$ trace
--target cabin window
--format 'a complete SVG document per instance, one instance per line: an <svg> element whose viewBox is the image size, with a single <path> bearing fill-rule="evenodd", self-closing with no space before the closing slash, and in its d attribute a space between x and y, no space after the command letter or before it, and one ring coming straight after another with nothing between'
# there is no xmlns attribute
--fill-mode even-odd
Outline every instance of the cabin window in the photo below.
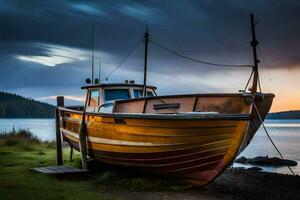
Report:
<svg viewBox="0 0 300 200"><path fill-rule="evenodd" d="M135 98L139 98L143 97L143 90L136 90L135 88L134 92L134 96ZM147 96L150 97L154 96L152 92L151 91L147 91Z"/></svg>
<svg viewBox="0 0 300 200"><path fill-rule="evenodd" d="M153 93L154 92L148 91L147 92L147 96L150 97L154 96Z"/></svg>
<svg viewBox="0 0 300 200"><path fill-rule="evenodd" d="M105 101L108 101L120 99L128 99L130 98L129 91L128 89L105 89Z"/></svg>
<svg viewBox="0 0 300 200"><path fill-rule="evenodd" d="M99 90L91 90L90 93L90 97L89 106L98 106L99 104L99 97L100 95Z"/></svg>
<svg viewBox="0 0 300 200"><path fill-rule="evenodd" d="M141 90L136 90L135 88L134 93L134 98L141 98L143 95L143 91Z"/></svg>

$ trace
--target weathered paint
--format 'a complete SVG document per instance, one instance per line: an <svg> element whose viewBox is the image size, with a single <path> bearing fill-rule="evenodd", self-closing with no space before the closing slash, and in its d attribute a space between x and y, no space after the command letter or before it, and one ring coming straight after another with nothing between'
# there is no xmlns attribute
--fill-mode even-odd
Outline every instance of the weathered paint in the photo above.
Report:
<svg viewBox="0 0 300 200"><path fill-rule="evenodd" d="M244 96L235 94L218 95L170 96L158 99L157 97L144 99L118 101L115 105L115 112L125 112L125 115L114 113L110 114L92 113L87 113L86 118L88 141L88 151L90 156L102 162L108 163L120 166L137 168L135 169L152 173L160 173L166 175L175 176L195 185L201 186L211 181L219 175L234 159L237 155L249 143L248 138L251 138L260 125L252 113L251 104L247 103ZM79 150L79 127L82 116L81 112L77 112L68 110L63 110L63 124L61 131L64 137L75 149ZM188 114L155 114L162 111L153 109L153 105L161 101L168 103L180 103L181 105L178 111L187 113L194 110L204 112L215 112L218 114L210 114L202 115L193 113L189 119ZM262 111L267 113L271 105L273 97L272 95L266 95L266 97L257 103ZM145 112L145 114L137 114Z"/></svg>

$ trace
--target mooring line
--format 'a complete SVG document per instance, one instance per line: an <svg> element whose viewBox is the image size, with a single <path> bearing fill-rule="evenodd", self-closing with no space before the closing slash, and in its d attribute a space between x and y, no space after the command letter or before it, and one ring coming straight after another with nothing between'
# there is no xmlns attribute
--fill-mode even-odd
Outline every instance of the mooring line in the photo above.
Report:
<svg viewBox="0 0 300 200"><path fill-rule="evenodd" d="M277 147L269 134L265 126L261 116L255 103L254 104L254 100L253 103L252 103L257 113L262 125L264 129L266 134L274 147L282 159L285 160L279 149ZM292 169L291 169L289 165L287 165L288 168L293 175L296 175Z"/></svg>

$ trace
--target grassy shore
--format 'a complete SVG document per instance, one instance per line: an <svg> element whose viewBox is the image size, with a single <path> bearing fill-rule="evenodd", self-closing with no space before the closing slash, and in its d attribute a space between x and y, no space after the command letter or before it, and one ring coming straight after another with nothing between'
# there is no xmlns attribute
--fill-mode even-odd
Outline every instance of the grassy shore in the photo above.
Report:
<svg viewBox="0 0 300 200"><path fill-rule="evenodd" d="M55 144L53 143L41 142L26 131L21 131L17 133L11 133L0 137L0 189L1 199L78 199L82 198L91 199L114 199L109 196L94 192L91 188L92 187L90 183L86 181L69 181L65 180L61 181L54 178L33 172L28 169L35 167L55 164ZM74 163L71 163L66 160L66 164L71 165L75 164L78 156L75 155L76 159ZM64 150L64 155L67 156L67 149Z"/></svg>
<svg viewBox="0 0 300 200"><path fill-rule="evenodd" d="M55 165L56 152L54 142L42 142L35 137L29 132L25 130L19 130L21 131L8 133L0 136L0 189L1 199L84 199L122 199L119 191L155 191L159 190L170 191L178 191L183 189L180 184L176 185L176 181L169 181L158 178L139 175L129 175L125 173L119 172L115 169L109 169L106 167L89 161L90 168L96 168L88 176L87 180L83 179L69 180L59 180L53 177L42 174L32 172L29 168L44 166ZM75 151L72 162L67 159L64 160L65 165L71 166L80 167L80 154ZM65 158L69 158L70 148L66 146L63 153ZM113 187L114 191L106 192L107 189Z"/></svg>
<svg viewBox="0 0 300 200"><path fill-rule="evenodd" d="M86 179L58 179L54 177L32 172L30 168L34 167L55 165L55 142L42 142L33 136L29 131L21 131L0 135L0 199L85 199L95 199L99 200L106 199L173 199L177 200L182 199L190 200L197 199L286 199L300 199L300 177L285 175L259 172L248 170L227 170L218 178L214 182L203 188L197 188L185 190L183 184L172 179L161 177L148 176L109 167L93 162L89 162L89 166L91 171ZM74 162L64 159L65 165L80 167L80 157L79 153L74 153ZM64 158L69 158L69 153L70 149L66 146L64 149Z"/></svg>

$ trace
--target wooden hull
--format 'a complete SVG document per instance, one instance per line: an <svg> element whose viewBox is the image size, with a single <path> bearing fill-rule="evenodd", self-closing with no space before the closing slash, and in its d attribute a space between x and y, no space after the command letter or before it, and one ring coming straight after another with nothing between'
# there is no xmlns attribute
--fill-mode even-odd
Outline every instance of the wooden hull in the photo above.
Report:
<svg viewBox="0 0 300 200"><path fill-rule="evenodd" d="M260 127L261 126L261 122L258 115L256 110L253 107L251 110L251 120L249 124L249 126L247 130L247 133L243 142L239 153L241 153L249 144L257 131ZM255 100L255 103L261 116L262 120L265 120L270 109L273 101L274 95L266 95L261 99Z"/></svg>
<svg viewBox="0 0 300 200"><path fill-rule="evenodd" d="M142 171L150 173L157 173L180 178L191 184L198 186L202 186L208 183L218 176L236 157L246 143L247 134L249 134L248 127L251 123L251 105L244 105L249 107L244 109L246 113L247 109L249 113L235 114L200 115L180 118L178 115L148 115L136 115L133 117L128 114L103 114L87 113L86 118L88 141L88 155L102 162L120 166L129 167ZM62 115L61 132L65 140L69 142L75 149L79 150L79 129L82 116L81 112L63 110Z"/></svg>

